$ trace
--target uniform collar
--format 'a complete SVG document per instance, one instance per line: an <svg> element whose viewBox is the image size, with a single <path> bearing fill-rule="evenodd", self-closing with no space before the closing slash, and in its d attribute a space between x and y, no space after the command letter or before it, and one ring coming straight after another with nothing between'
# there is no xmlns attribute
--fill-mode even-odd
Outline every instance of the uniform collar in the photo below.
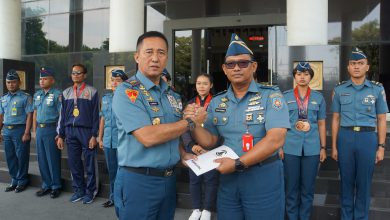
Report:
<svg viewBox="0 0 390 220"><path fill-rule="evenodd" d="M372 85L369 80L365 79L363 83L363 85L368 87L372 87ZM350 79L346 82L346 86L353 86L353 83L351 79Z"/></svg>
<svg viewBox="0 0 390 220"><path fill-rule="evenodd" d="M258 91L257 85L255 81L253 80L252 80L249 85L248 90L246 94L241 99L245 97L248 93L249 92L253 93L257 93ZM231 85L229 85L229 87L227 91L227 95L230 101L231 100L237 100L237 99L234 94L233 89Z"/></svg>
<svg viewBox="0 0 390 220"><path fill-rule="evenodd" d="M18 90L14 93L8 92L8 94L12 96L13 95L19 95L23 93L20 89Z"/></svg>
<svg viewBox="0 0 390 220"><path fill-rule="evenodd" d="M144 85L146 90L150 90L152 88L156 86L155 84L142 73L139 71L137 71L136 76L137 79ZM165 81L160 78L160 82L159 83L161 90L162 90L164 91L168 89L168 85Z"/></svg>

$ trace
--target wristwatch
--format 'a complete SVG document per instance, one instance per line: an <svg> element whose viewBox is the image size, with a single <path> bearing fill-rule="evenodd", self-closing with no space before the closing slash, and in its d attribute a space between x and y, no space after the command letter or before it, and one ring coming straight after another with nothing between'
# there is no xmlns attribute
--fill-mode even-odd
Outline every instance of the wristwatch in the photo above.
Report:
<svg viewBox="0 0 390 220"><path fill-rule="evenodd" d="M384 143L382 144L378 144L378 148L379 147L385 148L385 144Z"/></svg>
<svg viewBox="0 0 390 220"><path fill-rule="evenodd" d="M189 118L184 119L188 122L187 128L188 127L190 131L194 130L196 126L195 122L191 119Z"/></svg>
<svg viewBox="0 0 390 220"><path fill-rule="evenodd" d="M235 170L238 172L242 172L247 168L245 164L243 162L242 163L238 157L235 161Z"/></svg>

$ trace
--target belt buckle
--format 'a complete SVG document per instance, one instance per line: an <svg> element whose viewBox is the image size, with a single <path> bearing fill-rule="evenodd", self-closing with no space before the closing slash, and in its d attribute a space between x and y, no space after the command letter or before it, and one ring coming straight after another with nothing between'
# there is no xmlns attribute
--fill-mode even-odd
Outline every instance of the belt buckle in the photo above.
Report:
<svg viewBox="0 0 390 220"><path fill-rule="evenodd" d="M173 172L173 170L165 170L164 173L164 177L167 177L172 176Z"/></svg>
<svg viewBox="0 0 390 220"><path fill-rule="evenodd" d="M360 129L362 128L358 127L353 127L353 131L358 132L360 132Z"/></svg>
<svg viewBox="0 0 390 220"><path fill-rule="evenodd" d="M47 126L44 124L39 124L40 129L41 128L45 128Z"/></svg>
<svg viewBox="0 0 390 220"><path fill-rule="evenodd" d="M14 126L10 125L8 125L7 128L9 129L13 129Z"/></svg>

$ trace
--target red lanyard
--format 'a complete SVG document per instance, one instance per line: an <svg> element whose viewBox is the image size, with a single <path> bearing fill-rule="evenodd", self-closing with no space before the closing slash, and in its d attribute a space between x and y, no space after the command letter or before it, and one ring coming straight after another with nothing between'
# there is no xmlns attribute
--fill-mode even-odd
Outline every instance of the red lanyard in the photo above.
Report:
<svg viewBox="0 0 390 220"><path fill-rule="evenodd" d="M311 90L309 86L308 89L304 98L303 104L299 95L298 89L297 86L294 90L294 95L298 105L298 111L299 119L307 119L307 112L308 102L311 92Z"/></svg>
<svg viewBox="0 0 390 220"><path fill-rule="evenodd" d="M204 107L207 111L207 108L212 98L212 96L213 95L209 94L206 99L203 106L201 107ZM201 101L199 97L200 96L196 96L196 104L200 106L201 105Z"/></svg>
<svg viewBox="0 0 390 220"><path fill-rule="evenodd" d="M86 86L86 82L85 84L84 82L80 88L79 93L77 93L77 84L74 84L73 88L74 94L74 106L77 107L77 99L82 93Z"/></svg>

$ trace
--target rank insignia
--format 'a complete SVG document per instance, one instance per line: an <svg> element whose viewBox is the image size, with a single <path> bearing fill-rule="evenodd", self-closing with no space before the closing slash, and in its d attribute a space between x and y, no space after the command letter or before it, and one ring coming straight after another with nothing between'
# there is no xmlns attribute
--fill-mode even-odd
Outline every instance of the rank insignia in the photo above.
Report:
<svg viewBox="0 0 390 220"><path fill-rule="evenodd" d="M151 108L153 110L151 111L158 112L160 109L158 107L155 106Z"/></svg>
<svg viewBox="0 0 390 220"><path fill-rule="evenodd" d="M256 101L251 101L253 102L249 102L248 105L248 106L252 106L260 104L260 102Z"/></svg>
<svg viewBox="0 0 390 220"><path fill-rule="evenodd" d="M252 121L253 119L253 115L251 112L250 114L246 114L246 121Z"/></svg>
<svg viewBox="0 0 390 220"><path fill-rule="evenodd" d="M215 116L213 119L213 124L216 125L218 121L218 120Z"/></svg>
<svg viewBox="0 0 390 220"><path fill-rule="evenodd" d="M154 100L150 95L149 97L145 99L149 102L153 102Z"/></svg>
<svg viewBox="0 0 390 220"><path fill-rule="evenodd" d="M311 104L315 105L318 104L316 101L312 101Z"/></svg>
<svg viewBox="0 0 390 220"><path fill-rule="evenodd" d="M283 105L282 106L282 101L280 97L276 97L272 99L272 104L273 102L272 107L277 110L278 110L282 109Z"/></svg>
<svg viewBox="0 0 390 220"><path fill-rule="evenodd" d="M161 121L160 122L160 118L155 118L152 120L152 124L155 125L159 125Z"/></svg>
<svg viewBox="0 0 390 220"><path fill-rule="evenodd" d="M226 97L224 97L220 99L222 100L220 101L224 102L228 102L230 100Z"/></svg>
<svg viewBox="0 0 390 220"><path fill-rule="evenodd" d="M249 99L249 102L251 102L259 100L261 97L262 96L257 95Z"/></svg>
<svg viewBox="0 0 390 220"><path fill-rule="evenodd" d="M130 89L126 89L125 91L128 97L133 104L136 100L138 96L139 92L136 90Z"/></svg>
<svg viewBox="0 0 390 220"><path fill-rule="evenodd" d="M217 106L220 108L227 108L227 104L223 102L224 103L221 103Z"/></svg>
<svg viewBox="0 0 390 220"><path fill-rule="evenodd" d="M227 122L228 118L226 117L222 117L222 122L225 123Z"/></svg>
<svg viewBox="0 0 390 220"><path fill-rule="evenodd" d="M257 119L260 123L264 122L264 118L262 114L259 114L257 118Z"/></svg>
<svg viewBox="0 0 390 220"><path fill-rule="evenodd" d="M145 90L145 87L142 85L141 85L138 87L142 90Z"/></svg>

